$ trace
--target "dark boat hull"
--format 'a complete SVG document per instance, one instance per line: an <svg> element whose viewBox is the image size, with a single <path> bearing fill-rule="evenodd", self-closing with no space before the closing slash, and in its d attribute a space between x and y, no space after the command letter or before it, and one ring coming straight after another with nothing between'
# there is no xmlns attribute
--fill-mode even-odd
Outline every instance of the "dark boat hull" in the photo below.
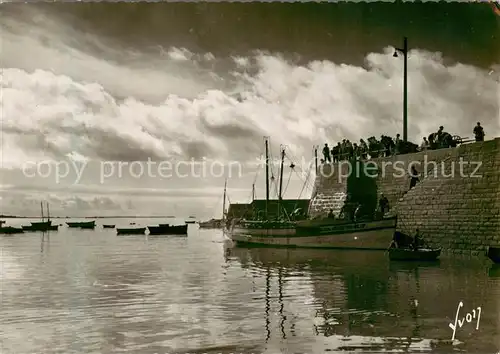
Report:
<svg viewBox="0 0 500 354"><path fill-rule="evenodd" d="M410 249L391 248L389 251L389 259L395 261L433 261L437 260L441 253L441 249L420 249L416 250Z"/></svg>
<svg viewBox="0 0 500 354"><path fill-rule="evenodd" d="M295 227L292 223L281 223L280 227L262 225L260 229L256 227L251 228L246 225L236 225L230 230L231 238L237 245L248 246L320 248L339 249L356 249L379 250L386 250L387 246L391 242L396 226L396 218L387 219L365 222L346 222L318 221L298 222Z"/></svg>
<svg viewBox="0 0 500 354"><path fill-rule="evenodd" d="M136 235L145 234L146 228L117 228L117 235Z"/></svg>
<svg viewBox="0 0 500 354"><path fill-rule="evenodd" d="M108 228L112 229L115 228L115 225L103 225L103 228Z"/></svg>
<svg viewBox="0 0 500 354"><path fill-rule="evenodd" d="M0 234L15 234L22 233L24 232L22 228L20 228L9 226L5 226L7 227L0 227Z"/></svg>
<svg viewBox="0 0 500 354"><path fill-rule="evenodd" d="M30 222L31 226L36 227L47 227L52 225L52 221L50 220L46 221L36 222Z"/></svg>
<svg viewBox="0 0 500 354"><path fill-rule="evenodd" d="M148 226L149 234L152 235L187 235L187 233L188 225L176 225L172 226L167 224L161 224L158 226Z"/></svg>
<svg viewBox="0 0 500 354"><path fill-rule="evenodd" d="M38 224L37 224L34 225L22 226L22 230L26 232L38 232L57 231L59 226L59 225Z"/></svg>
<svg viewBox="0 0 500 354"><path fill-rule="evenodd" d="M92 221L88 222L66 222L69 228L75 228L90 229L94 229L95 227L95 221Z"/></svg>
<svg viewBox="0 0 500 354"><path fill-rule="evenodd" d="M489 247L486 256L492 261L497 264L500 264L500 247Z"/></svg>

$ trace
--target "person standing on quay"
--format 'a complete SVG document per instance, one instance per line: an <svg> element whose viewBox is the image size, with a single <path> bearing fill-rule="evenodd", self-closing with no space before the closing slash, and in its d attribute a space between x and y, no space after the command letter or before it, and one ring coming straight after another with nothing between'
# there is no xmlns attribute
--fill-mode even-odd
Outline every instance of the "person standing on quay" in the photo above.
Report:
<svg viewBox="0 0 500 354"><path fill-rule="evenodd" d="M420 149L422 151L427 151L430 146L430 144L426 137L423 137L423 140L421 144Z"/></svg>
<svg viewBox="0 0 500 354"><path fill-rule="evenodd" d="M330 149L329 148L327 143L325 143L325 145L323 149L323 154L325 162L326 163L331 163Z"/></svg>
<svg viewBox="0 0 500 354"><path fill-rule="evenodd" d="M484 137L485 135L484 130L480 123L481 122L477 122L477 125L474 127L473 132L475 136L475 141L477 142L484 141Z"/></svg>

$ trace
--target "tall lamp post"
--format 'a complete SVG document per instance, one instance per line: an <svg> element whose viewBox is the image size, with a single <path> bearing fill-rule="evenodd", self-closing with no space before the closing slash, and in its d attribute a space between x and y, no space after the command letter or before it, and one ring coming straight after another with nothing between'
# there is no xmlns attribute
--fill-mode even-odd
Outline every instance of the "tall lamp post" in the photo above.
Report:
<svg viewBox="0 0 500 354"><path fill-rule="evenodd" d="M408 82L407 64L408 54L408 42L407 37L404 37L403 42L403 48L395 48L394 57L398 57L398 52L403 53L404 61L403 87L403 141L407 142L408 136L407 116L408 94L407 90Z"/></svg>

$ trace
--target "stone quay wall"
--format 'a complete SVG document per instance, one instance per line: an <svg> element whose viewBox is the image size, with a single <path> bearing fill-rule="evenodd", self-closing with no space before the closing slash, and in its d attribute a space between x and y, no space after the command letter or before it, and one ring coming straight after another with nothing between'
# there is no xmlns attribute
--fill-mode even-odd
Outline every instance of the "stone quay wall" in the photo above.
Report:
<svg viewBox="0 0 500 354"><path fill-rule="evenodd" d="M398 230L413 234L418 227L429 245L442 247L445 253L455 253L476 254L482 252L489 246L500 246L500 137L489 141L466 144L453 148L436 150L369 160L365 166L370 165L369 175L376 179L378 195L384 194L388 198L392 213L398 215ZM349 167L347 161L320 166L309 208L310 217L326 215L332 208L337 215L345 200ZM416 167L420 180L415 187L409 190L411 165Z"/></svg>

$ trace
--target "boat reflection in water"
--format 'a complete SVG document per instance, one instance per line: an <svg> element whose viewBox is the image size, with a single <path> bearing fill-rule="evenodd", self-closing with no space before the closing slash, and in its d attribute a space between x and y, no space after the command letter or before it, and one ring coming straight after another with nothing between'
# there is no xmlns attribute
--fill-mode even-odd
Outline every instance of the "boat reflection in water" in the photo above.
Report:
<svg viewBox="0 0 500 354"><path fill-rule="evenodd" d="M483 351L494 350L491 343L485 345L484 340L467 337L467 343L450 344L451 333L448 324L455 313L457 304L461 301L472 305L481 300L484 307L498 314L498 301L488 297L477 299L478 293L463 294L463 288L457 285L473 281L483 283L486 279L477 279L477 270L457 272L451 265L440 262L416 262L406 263L390 262L384 252L306 249L250 248L246 249L232 246L228 241L226 248L226 262L237 262L250 273L265 278L265 319L267 333L276 341L286 337L293 337L295 330L302 336L309 331L305 328L297 329L297 322L303 326L302 317L314 318L312 331L318 338L321 350L422 351L450 351L460 349ZM495 332L498 328L495 316L490 313L488 318L483 317L480 325L489 326L488 331ZM279 314L279 319L269 320L269 313ZM445 296L441 291L447 288Z"/></svg>

